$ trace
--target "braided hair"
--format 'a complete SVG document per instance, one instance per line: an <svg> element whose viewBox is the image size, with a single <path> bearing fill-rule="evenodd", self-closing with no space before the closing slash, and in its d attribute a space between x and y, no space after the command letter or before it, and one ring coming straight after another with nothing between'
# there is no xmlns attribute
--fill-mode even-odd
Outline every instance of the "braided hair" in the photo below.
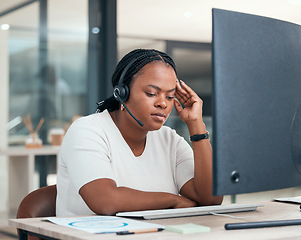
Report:
<svg viewBox="0 0 301 240"><path fill-rule="evenodd" d="M127 85L130 90L130 84L133 76L137 73L146 65L154 61L160 61L165 63L169 65L173 68L176 74L176 67L174 61L167 54L157 50L153 49L135 49L124 56L120 61L116 67L114 72L112 76L112 83L113 89L118 83L123 71L130 62L134 61L128 69L123 79L123 84ZM120 103L112 96L103 101L99 102L96 112L101 112L106 109L110 112L120 109Z"/></svg>

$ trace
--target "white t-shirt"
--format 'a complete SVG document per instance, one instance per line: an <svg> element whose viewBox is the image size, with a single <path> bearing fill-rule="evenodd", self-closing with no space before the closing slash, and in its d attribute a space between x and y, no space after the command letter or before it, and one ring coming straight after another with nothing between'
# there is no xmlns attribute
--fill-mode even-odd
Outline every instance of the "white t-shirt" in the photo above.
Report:
<svg viewBox="0 0 301 240"><path fill-rule="evenodd" d="M57 194L56 216L86 215L92 213L79 194L80 187L96 179L105 178L113 179L118 186L123 186L143 191L164 192L178 194L182 186L193 177L194 171L193 152L188 143L173 130L165 126L158 130L148 132L146 139L146 145L144 151L141 156L137 157L133 154L107 110L101 113L96 113L79 119L74 122L68 130L64 138L60 151L58 159Z"/></svg>

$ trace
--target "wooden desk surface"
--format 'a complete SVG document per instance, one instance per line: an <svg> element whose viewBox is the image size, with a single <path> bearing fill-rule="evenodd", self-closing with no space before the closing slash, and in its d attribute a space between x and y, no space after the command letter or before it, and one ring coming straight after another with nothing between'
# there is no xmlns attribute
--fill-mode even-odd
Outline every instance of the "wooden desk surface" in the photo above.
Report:
<svg viewBox="0 0 301 240"><path fill-rule="evenodd" d="M211 232L205 233L187 234L183 234L171 232L165 230L161 232L118 236L115 234L92 234L53 224L53 223L42 221L43 218L21 219L10 219L10 225L29 231L34 232L54 238L68 240L79 240L114 239L159 239L187 239L191 240L198 239L215 239L213 240L222 239L230 240L241 239L301 239L301 226L291 226L255 229L233 230L225 230L224 227L225 223L229 223L251 221L278 220L295 219L301 218L301 213L298 205L294 204L271 202L264 202L264 207L259 207L255 212L232 213L231 216L247 218L243 220L230 218L225 216L215 216L211 215L192 217L149 220L146 222L158 223L164 225L169 225L191 223L207 226L211 228Z"/></svg>

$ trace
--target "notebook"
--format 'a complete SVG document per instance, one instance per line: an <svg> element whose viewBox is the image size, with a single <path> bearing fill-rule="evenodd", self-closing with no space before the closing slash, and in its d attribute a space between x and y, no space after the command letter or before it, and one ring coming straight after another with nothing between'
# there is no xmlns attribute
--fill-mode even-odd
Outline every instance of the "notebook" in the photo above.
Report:
<svg viewBox="0 0 301 240"><path fill-rule="evenodd" d="M171 209L153 210L140 211L124 212L120 212L116 214L116 216L123 217L128 217L141 218L149 220L154 219L168 218L181 217L198 216L203 215L208 215L214 213L231 213L249 211L255 211L258 207L262 207L262 204L229 204L225 205L203 206L198 207L182 208Z"/></svg>

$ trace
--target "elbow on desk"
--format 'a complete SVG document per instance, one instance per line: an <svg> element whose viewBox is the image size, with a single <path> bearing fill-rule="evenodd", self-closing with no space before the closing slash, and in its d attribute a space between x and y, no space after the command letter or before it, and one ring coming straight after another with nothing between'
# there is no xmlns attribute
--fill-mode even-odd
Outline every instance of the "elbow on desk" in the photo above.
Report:
<svg viewBox="0 0 301 240"><path fill-rule="evenodd" d="M212 197L207 199L203 199L199 201L198 202L199 205L202 206L218 205L221 205L223 201L224 196L212 196Z"/></svg>
<svg viewBox="0 0 301 240"><path fill-rule="evenodd" d="M213 205L221 205L223 202L224 196L218 196L216 197L215 198L215 204Z"/></svg>
<svg viewBox="0 0 301 240"><path fill-rule="evenodd" d="M87 206L89 207L91 211L98 215L103 215L112 216L119 212L119 207L117 202L116 201L109 198L105 198L107 199L98 199L98 201L91 202L87 203L86 201Z"/></svg>
<svg viewBox="0 0 301 240"><path fill-rule="evenodd" d="M213 205L221 205L223 201L224 197L225 196L217 196L213 198L216 200L213 201Z"/></svg>
<svg viewBox="0 0 301 240"><path fill-rule="evenodd" d="M118 212L115 208L111 207L103 207L103 208L92 210L94 209L91 209L94 213L98 215L102 215L111 216L116 215L117 211Z"/></svg>
<svg viewBox="0 0 301 240"><path fill-rule="evenodd" d="M114 204L114 201L109 202L107 201L95 201L94 203L88 202L90 203L86 202L87 206L89 207L91 211L98 215L104 215L111 216L115 215L118 211L118 207Z"/></svg>

